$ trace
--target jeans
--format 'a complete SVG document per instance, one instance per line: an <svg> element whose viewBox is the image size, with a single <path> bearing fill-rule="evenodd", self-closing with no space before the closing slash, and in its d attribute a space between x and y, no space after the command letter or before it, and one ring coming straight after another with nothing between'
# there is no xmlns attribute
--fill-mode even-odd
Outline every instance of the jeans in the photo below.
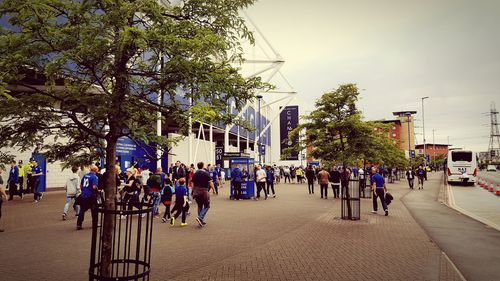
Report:
<svg viewBox="0 0 500 281"><path fill-rule="evenodd" d="M270 194L270 187L273 194L274 195L275 195L274 184L274 183L272 180L271 182L267 181L267 194Z"/></svg>
<svg viewBox="0 0 500 281"><path fill-rule="evenodd" d="M410 190L411 189L413 189L414 185L414 180L415 179L411 178L412 179L408 178L408 182Z"/></svg>
<svg viewBox="0 0 500 281"><path fill-rule="evenodd" d="M39 176L35 176L37 177L32 177L33 186L34 200L40 200L42 195L42 193L38 191L40 183L40 181Z"/></svg>
<svg viewBox="0 0 500 281"><path fill-rule="evenodd" d="M323 198L323 193L324 195L324 197L327 198L328 188L328 184L320 184L321 198Z"/></svg>
<svg viewBox="0 0 500 281"><path fill-rule="evenodd" d="M152 197L153 207L153 215L158 215L159 213L159 205L161 200L161 196L160 192L151 192L148 194Z"/></svg>
<svg viewBox="0 0 500 281"><path fill-rule="evenodd" d="M257 194L256 198L260 198L260 193L263 189L264 193L266 199L268 195L267 194L265 187L265 182L256 182L257 186Z"/></svg>
<svg viewBox="0 0 500 281"><path fill-rule="evenodd" d="M423 188L424 181L424 177L418 177L418 181L419 189L422 188Z"/></svg>
<svg viewBox="0 0 500 281"><path fill-rule="evenodd" d="M76 202L76 195L67 195L66 198L66 204L65 204L63 213L66 214L68 213L69 207L71 203L72 200L75 200ZM79 215L80 210L80 206L78 205L73 204L73 207L75 211L75 215Z"/></svg>
<svg viewBox="0 0 500 281"><path fill-rule="evenodd" d="M207 189L206 189L201 188L195 191L193 196L198 206L198 218L203 221L204 221L206 215L210 207L210 199L209 194Z"/></svg>
<svg viewBox="0 0 500 281"><path fill-rule="evenodd" d="M310 195L311 193L314 194L314 181L312 180L308 180L308 190Z"/></svg>
<svg viewBox="0 0 500 281"><path fill-rule="evenodd" d="M339 191L340 183L332 183L331 186L332 184L332 189L334 194L334 198L339 198Z"/></svg>
<svg viewBox="0 0 500 281"><path fill-rule="evenodd" d="M24 177L19 177L19 188L20 194L24 194L25 193L24 188Z"/></svg>
<svg viewBox="0 0 500 281"><path fill-rule="evenodd" d="M92 197L88 198L80 198L80 207L81 207L77 221L77 226L82 226L82 224L84 220L85 212L89 210L90 209L91 210L92 220L92 225L97 224L98 218L96 202L96 198Z"/></svg>
<svg viewBox="0 0 500 281"><path fill-rule="evenodd" d="M233 182L233 198L237 200L240 199L241 199L241 182Z"/></svg>
<svg viewBox="0 0 500 281"><path fill-rule="evenodd" d="M184 205L184 200L178 200L180 201L176 201L173 210L172 208L172 212L176 211L176 212L173 216L176 220L181 214L182 223L185 223L186 219L186 215L189 209L189 205L187 202L185 207Z"/></svg>
<svg viewBox="0 0 500 281"><path fill-rule="evenodd" d="M9 182L8 184L9 190L9 199L7 200L12 200L14 195L20 195L18 196L22 197L22 193L18 193L17 188L17 184L13 182Z"/></svg>
<svg viewBox="0 0 500 281"><path fill-rule="evenodd" d="M375 211L379 210L378 209L377 197L380 198L381 203L382 207L384 210L388 210L387 205L385 199L385 193L383 188L376 188L376 189L373 195L373 210Z"/></svg>

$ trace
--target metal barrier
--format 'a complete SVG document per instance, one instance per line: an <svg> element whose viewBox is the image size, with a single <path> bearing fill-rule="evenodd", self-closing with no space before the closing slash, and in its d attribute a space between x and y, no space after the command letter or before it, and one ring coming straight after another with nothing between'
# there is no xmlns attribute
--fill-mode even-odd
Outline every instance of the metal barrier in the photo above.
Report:
<svg viewBox="0 0 500 281"><path fill-rule="evenodd" d="M372 194L370 186L367 186L367 179L365 178L363 179L359 179L360 199L361 198L371 198L372 196Z"/></svg>
<svg viewBox="0 0 500 281"><path fill-rule="evenodd" d="M152 208L152 202L137 202L132 205L139 209L128 210L130 203L116 202L114 210L105 209L103 204L98 204L97 210L99 224L93 222L91 252L89 274L89 280L102 280L107 281L116 280L149 280L150 270L153 219ZM112 239L111 250L112 255L110 264L109 273L103 275L102 266L102 253L105 246L103 242L104 227L104 216L108 216L114 226L114 230L112 234Z"/></svg>
<svg viewBox="0 0 500 281"><path fill-rule="evenodd" d="M360 189L358 180L349 180L348 184L340 186L342 190L341 193L341 218L347 220L360 220Z"/></svg>

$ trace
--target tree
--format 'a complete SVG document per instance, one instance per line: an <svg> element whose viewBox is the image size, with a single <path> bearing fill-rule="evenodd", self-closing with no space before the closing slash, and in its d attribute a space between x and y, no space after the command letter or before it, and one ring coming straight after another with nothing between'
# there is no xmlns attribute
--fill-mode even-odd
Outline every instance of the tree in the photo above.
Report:
<svg viewBox="0 0 500 281"><path fill-rule="evenodd" d="M361 113L356 106L359 94L356 84L344 84L325 94L315 102L316 109L307 116L303 117L304 122L294 130L290 132L289 139L298 134L303 134L299 139L304 140L284 152L301 151L307 147L313 147L311 156L327 163L339 163L343 165L354 165L361 160L374 163L387 162L399 162L404 154L388 136L388 125L378 122L363 122ZM350 196L347 189L343 191L348 202ZM348 217L352 217L349 201L348 204Z"/></svg>
<svg viewBox="0 0 500 281"><path fill-rule="evenodd" d="M255 0L185 0L176 5L163 5L157 0L78 1L64 0L5 0L0 3L0 16L10 24L0 28L0 135L3 146L16 146L25 150L34 148L45 154L49 161L64 159L72 155L95 154L105 157L107 174L105 192L105 209L115 209L115 183L114 166L117 142L120 137L129 137L135 141L156 146L167 152L172 145L172 140L156 134L156 120L175 121L181 132L186 131L188 114L192 114L193 121L237 122L228 110L227 104L234 99L239 110L248 99L253 99L252 90L263 87L259 78L244 79L233 64L242 60L242 51L239 43L242 38L254 41L238 11L252 4ZM114 217L106 215L104 221L102 264L102 276L109 276Z"/></svg>

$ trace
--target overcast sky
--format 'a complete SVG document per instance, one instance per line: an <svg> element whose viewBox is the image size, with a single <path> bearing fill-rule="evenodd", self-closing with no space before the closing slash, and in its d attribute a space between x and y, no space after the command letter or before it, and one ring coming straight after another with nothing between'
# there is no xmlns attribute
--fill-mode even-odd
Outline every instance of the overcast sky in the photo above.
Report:
<svg viewBox="0 0 500 281"><path fill-rule="evenodd" d="M392 111L417 110L417 132L422 132L421 97L430 96L425 102L425 122L427 143L432 142L432 130L435 129L435 143L446 143L448 135L452 145L478 151L486 151L489 139L489 117L483 113L487 113L493 100L500 110L500 0L410 0L312 0L308 1L290 0L260 0L246 12L286 62L281 71L298 93L298 103L305 111L313 108L313 100L342 83L355 83L362 89L360 107L364 112L366 119L392 119ZM418 143L422 143L422 135L417 135Z"/></svg>

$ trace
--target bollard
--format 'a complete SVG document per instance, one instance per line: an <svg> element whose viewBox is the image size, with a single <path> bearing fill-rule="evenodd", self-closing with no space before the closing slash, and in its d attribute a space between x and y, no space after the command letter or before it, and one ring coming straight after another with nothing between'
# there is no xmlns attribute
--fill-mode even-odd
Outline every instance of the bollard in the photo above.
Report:
<svg viewBox="0 0 500 281"><path fill-rule="evenodd" d="M500 196L500 186L498 183L497 185L495 194L498 196Z"/></svg>
<svg viewBox="0 0 500 281"><path fill-rule="evenodd" d="M486 180L485 183L483 186L484 189L488 190L488 183Z"/></svg>
<svg viewBox="0 0 500 281"><path fill-rule="evenodd" d="M495 191L494 188L494 184L492 183L490 183L489 190L490 192L494 192Z"/></svg>

